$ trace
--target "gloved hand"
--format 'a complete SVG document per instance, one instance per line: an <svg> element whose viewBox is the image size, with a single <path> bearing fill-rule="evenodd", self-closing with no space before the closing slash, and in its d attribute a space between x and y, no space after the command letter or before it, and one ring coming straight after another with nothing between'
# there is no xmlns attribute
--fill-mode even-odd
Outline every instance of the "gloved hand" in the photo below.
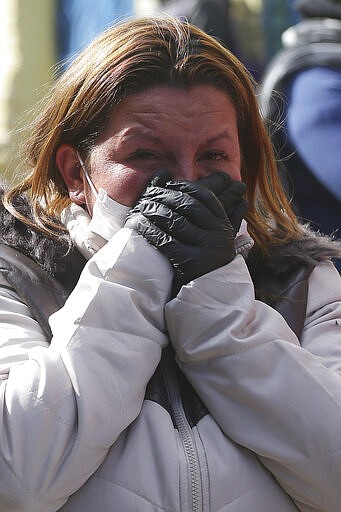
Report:
<svg viewBox="0 0 341 512"><path fill-rule="evenodd" d="M248 209L248 203L243 196L246 191L246 186L243 182L231 180L230 184L223 191L223 192L217 195L218 198L222 204L229 219L235 230L235 235L237 234L240 228L241 223ZM199 182L203 184L204 179Z"/></svg>
<svg viewBox="0 0 341 512"><path fill-rule="evenodd" d="M234 240L235 236L247 207L242 195L246 186L239 182L235 182L225 173L216 173L196 182L182 181L167 181L165 177L156 177L146 190L137 204L131 211L125 225L135 230L143 236L163 254L168 258L175 270L175 280L173 289L176 293L181 285L224 265L231 261L235 257ZM233 224L228 215L233 219Z"/></svg>
<svg viewBox="0 0 341 512"><path fill-rule="evenodd" d="M239 230L242 220L248 209L248 202L242 197L246 191L246 186L243 182L232 180L228 174L218 172L213 175L200 179L197 183L207 188L217 196L223 207L235 231L235 236ZM162 175L161 177L157 177L152 181L151 185L164 186L167 188L171 185L174 190L177 190L177 184L180 184L181 190L185 190L183 187L184 183L192 183L194 182L177 181L166 181L167 175ZM212 180L212 176L221 176L225 182L225 187L221 189L221 182L218 180Z"/></svg>

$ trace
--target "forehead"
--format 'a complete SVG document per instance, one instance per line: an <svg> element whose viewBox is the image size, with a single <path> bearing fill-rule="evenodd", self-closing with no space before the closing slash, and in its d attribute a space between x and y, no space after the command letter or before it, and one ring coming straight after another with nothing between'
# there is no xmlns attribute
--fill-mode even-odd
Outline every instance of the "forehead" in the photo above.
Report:
<svg viewBox="0 0 341 512"><path fill-rule="evenodd" d="M164 129L174 132L181 129L189 129L194 132L198 132L210 126L227 125L235 129L237 128L237 120L236 111L231 99L225 92L212 86L196 86L188 90L167 86L159 86L127 97L114 109L106 130L106 135L119 131L126 126L141 126L152 129Z"/></svg>

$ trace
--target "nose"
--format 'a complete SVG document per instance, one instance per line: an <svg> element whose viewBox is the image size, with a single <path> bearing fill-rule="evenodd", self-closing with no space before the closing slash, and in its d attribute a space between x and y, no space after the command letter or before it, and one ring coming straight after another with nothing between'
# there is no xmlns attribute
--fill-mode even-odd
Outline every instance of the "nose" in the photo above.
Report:
<svg viewBox="0 0 341 512"><path fill-rule="evenodd" d="M174 164L170 170L170 173L174 179L179 180L195 181L208 175L210 172L206 170L196 163L191 161L187 162L179 162L179 161Z"/></svg>

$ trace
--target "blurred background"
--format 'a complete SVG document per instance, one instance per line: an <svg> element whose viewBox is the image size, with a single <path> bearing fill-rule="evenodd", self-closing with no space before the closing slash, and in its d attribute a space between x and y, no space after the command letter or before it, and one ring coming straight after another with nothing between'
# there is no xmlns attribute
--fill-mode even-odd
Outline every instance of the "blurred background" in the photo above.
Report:
<svg viewBox="0 0 341 512"><path fill-rule="evenodd" d="M281 46L281 34L288 27L297 21L298 17L294 10L294 0L85 0L0 0L0 40L2 67L0 78L0 175L10 181L14 172L20 172L18 152L22 130L34 114L34 107L45 94L53 80L83 47L98 33L108 26L117 21L133 15L143 15L167 13L185 17L222 41L242 60L258 81L266 65Z"/></svg>

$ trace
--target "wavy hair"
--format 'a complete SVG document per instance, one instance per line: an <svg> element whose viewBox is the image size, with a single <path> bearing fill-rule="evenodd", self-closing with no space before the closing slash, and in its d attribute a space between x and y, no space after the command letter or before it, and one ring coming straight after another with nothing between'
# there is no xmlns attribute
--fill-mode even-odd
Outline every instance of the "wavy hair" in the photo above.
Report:
<svg viewBox="0 0 341 512"><path fill-rule="evenodd" d="M255 92L256 86L252 77L239 60L215 39L186 22L168 16L136 19L121 22L106 30L78 55L68 68L57 80L29 129L29 136L24 147L25 161L30 171L26 178L5 194L4 204L17 218L52 238L59 236L61 230L60 213L70 202L66 187L56 165L55 158L57 148L63 143L69 143L83 151L85 155L90 151L105 128L117 105L128 96L155 86L166 85L188 89L197 85L211 85L225 92L231 99L236 110L242 159L241 177L248 187L246 193L249 204L247 219L250 233L261 251L265 253L269 244L287 242L300 237L300 226L282 188L271 143L259 111ZM24 191L31 195L32 219L21 216L14 206L16 196Z"/></svg>

